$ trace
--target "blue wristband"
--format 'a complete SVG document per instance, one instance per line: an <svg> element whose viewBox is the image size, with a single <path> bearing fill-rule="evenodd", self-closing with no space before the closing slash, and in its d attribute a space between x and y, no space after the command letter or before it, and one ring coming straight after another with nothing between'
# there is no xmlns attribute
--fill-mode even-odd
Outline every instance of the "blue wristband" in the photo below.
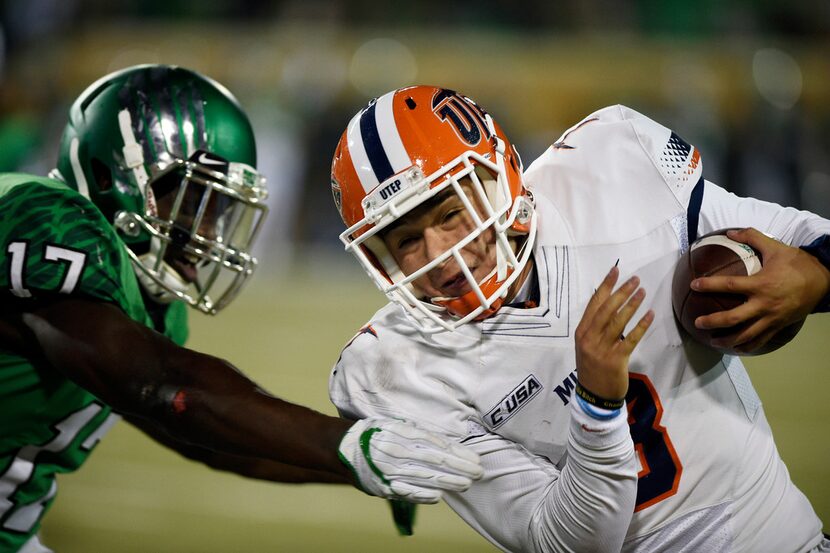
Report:
<svg viewBox="0 0 830 553"><path fill-rule="evenodd" d="M598 407L592 405L577 395L575 395L576 400L583 411L592 418L603 421L615 418L621 411L620 408L611 410Z"/></svg>

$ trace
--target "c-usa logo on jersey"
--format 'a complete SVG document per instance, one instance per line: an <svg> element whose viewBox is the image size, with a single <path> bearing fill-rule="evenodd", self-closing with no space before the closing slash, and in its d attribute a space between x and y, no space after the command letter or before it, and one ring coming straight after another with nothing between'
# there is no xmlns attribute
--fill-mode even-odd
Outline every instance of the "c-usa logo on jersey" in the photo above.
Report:
<svg viewBox="0 0 830 553"><path fill-rule="evenodd" d="M515 388L508 394L494 407L490 411L484 415L484 423L492 429L496 429L503 424L514 415L525 405L539 393L543 388L539 380L532 374L526 377L524 381Z"/></svg>

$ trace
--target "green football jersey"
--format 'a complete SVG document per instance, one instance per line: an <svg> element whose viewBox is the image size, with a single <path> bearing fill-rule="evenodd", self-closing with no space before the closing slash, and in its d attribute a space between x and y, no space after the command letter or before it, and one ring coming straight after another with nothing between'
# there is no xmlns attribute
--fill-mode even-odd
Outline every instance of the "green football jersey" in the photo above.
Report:
<svg viewBox="0 0 830 553"><path fill-rule="evenodd" d="M2 174L0 181L0 298L15 296L18 302L65 295L109 302L118 306L133 320L152 328L152 322L143 302L138 283L124 244L94 204L59 181L22 174ZM0 347L0 551L15 551L39 530L41 519L56 495L56 474L75 470L80 466L104 434L119 418L106 404L55 370ZM162 331L176 343L183 344L187 336L186 305L178 301L167 308Z"/></svg>

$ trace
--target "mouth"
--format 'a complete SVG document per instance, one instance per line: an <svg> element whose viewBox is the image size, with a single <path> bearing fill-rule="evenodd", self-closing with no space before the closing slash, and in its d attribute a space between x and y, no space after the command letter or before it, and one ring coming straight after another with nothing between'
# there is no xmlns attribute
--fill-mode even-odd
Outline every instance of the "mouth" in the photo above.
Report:
<svg viewBox="0 0 830 553"><path fill-rule="evenodd" d="M170 264L173 268L187 283L191 284L196 282L198 277L198 270L195 262L191 257L186 254L182 254L181 256L177 256Z"/></svg>
<svg viewBox="0 0 830 553"><path fill-rule="evenodd" d="M459 297L468 292L471 288L467 279L463 272L460 271L451 277L445 280L440 287L440 290L443 295L447 297Z"/></svg>

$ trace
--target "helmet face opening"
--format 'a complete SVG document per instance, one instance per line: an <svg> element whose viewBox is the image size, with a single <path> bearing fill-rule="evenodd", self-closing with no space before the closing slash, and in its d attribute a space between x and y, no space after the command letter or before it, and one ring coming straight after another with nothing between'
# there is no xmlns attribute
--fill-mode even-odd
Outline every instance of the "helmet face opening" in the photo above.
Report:
<svg viewBox="0 0 830 553"><path fill-rule="evenodd" d="M489 316L497 311L528 259L532 246L525 235L518 235L509 231L519 213L529 218L532 207L523 195L514 201L498 177L498 166L472 152L445 166L441 172L414 183L410 191L370 211L368 216L340 235L347 250L354 254L381 290L393 301L402 306L418 328L428 333L454 329L463 324ZM430 233L440 234L436 241L444 247L438 249L428 244L424 229L428 227ZM372 220L377 221L363 233Z"/></svg>
<svg viewBox="0 0 830 553"><path fill-rule="evenodd" d="M116 221L116 228L139 228L151 236L149 252L135 255L139 277L148 291L154 291L157 301L182 300L207 313L214 313L229 303L255 268L256 260L248 253L266 215L264 181L252 167L222 161L209 166L196 162L208 160L221 161L218 157L199 151L186 161L174 161L149 181L147 191L147 207L143 218L124 211Z"/></svg>
<svg viewBox="0 0 830 553"><path fill-rule="evenodd" d="M91 199L114 225L126 243L138 277L148 295L160 304L179 299L211 315L229 303L257 266L250 250L267 210L264 203L267 194L265 178L256 171L255 143L250 123L234 97L220 84L192 71L175 66L149 65L133 67L108 75L90 86L73 104L61 144L57 172L67 184Z"/></svg>
<svg viewBox="0 0 830 553"><path fill-rule="evenodd" d="M346 250L354 254L377 286L393 301L402 306L416 327L427 333L452 330L465 323L495 314L530 257L536 222L532 201L522 186L518 156L491 117L467 97L436 87L412 87L391 92L375 101L352 119L338 146L332 166L332 185L336 203L348 227L340 236ZM431 225L444 230L443 239L415 256L405 255L411 239L424 241L427 234L417 235ZM444 224L443 204L450 205L455 224ZM415 224L413 238L407 236L413 222L424 218L424 225ZM401 235L398 229L409 229Z"/></svg>

